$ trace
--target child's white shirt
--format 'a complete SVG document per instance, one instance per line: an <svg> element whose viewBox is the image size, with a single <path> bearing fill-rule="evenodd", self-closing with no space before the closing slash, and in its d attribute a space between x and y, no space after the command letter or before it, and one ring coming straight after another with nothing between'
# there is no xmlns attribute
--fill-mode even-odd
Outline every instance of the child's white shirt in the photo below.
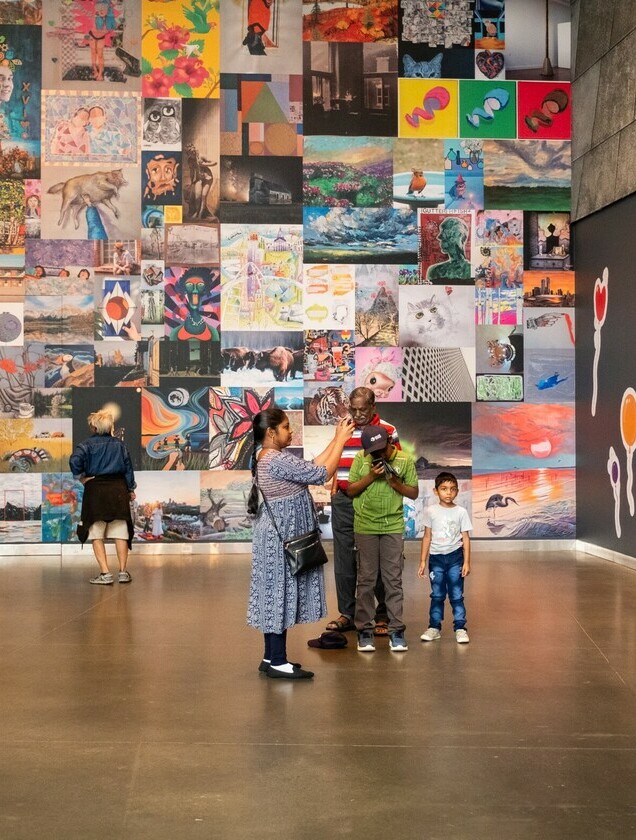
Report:
<svg viewBox="0 0 636 840"><path fill-rule="evenodd" d="M452 552L463 545L462 532L472 530L472 524L469 516L465 508L459 505L451 507L444 507L438 503L424 509L423 525L431 528L432 536L430 548L430 554L447 554Z"/></svg>

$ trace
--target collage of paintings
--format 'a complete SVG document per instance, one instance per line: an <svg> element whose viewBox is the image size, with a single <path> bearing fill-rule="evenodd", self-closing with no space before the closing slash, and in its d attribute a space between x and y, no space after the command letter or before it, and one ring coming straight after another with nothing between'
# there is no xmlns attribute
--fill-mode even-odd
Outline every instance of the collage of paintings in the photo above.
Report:
<svg viewBox="0 0 636 840"><path fill-rule="evenodd" d="M542 79L545 3L530 0L0 0L0 543L73 543L83 492L67 467L73 445L88 437L87 414L109 406L136 470L135 539L139 542L247 542L251 417L274 403L289 412L295 453L310 459L327 445L356 385L374 390L380 416L397 427L403 447L416 459L421 495L405 505L405 535L418 537L437 471L449 468L460 480L460 500L472 513L475 538L570 538L574 536L574 278L570 237L570 71ZM330 537L330 491L313 489L324 535Z"/></svg>

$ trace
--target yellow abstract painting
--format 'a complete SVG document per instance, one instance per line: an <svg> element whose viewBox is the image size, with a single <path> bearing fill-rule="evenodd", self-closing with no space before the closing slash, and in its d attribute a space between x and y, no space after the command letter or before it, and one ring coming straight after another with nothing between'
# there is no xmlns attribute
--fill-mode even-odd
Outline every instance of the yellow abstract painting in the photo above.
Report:
<svg viewBox="0 0 636 840"><path fill-rule="evenodd" d="M399 113L398 136L412 138L454 138L458 136L458 80L426 79L399 79Z"/></svg>

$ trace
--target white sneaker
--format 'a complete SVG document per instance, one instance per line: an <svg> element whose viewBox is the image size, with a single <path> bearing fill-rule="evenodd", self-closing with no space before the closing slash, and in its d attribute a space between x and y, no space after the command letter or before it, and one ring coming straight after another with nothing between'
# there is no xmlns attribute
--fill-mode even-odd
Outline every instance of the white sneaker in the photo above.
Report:
<svg viewBox="0 0 636 840"><path fill-rule="evenodd" d="M109 572L107 573L101 573L88 581L92 584L103 585L112 585L114 581L113 574Z"/></svg>
<svg viewBox="0 0 636 840"><path fill-rule="evenodd" d="M427 642L441 639L441 632L437 628L429 627L420 637L421 640Z"/></svg>
<svg viewBox="0 0 636 840"><path fill-rule="evenodd" d="M456 640L458 644L464 644L469 643L470 640L467 631L464 629L457 629L455 632Z"/></svg>

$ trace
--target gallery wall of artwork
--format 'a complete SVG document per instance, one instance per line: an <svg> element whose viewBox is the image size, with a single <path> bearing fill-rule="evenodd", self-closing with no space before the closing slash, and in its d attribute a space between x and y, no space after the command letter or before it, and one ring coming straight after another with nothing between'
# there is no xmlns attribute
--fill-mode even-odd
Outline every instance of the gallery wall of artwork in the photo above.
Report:
<svg viewBox="0 0 636 840"><path fill-rule="evenodd" d="M636 197L632 195L576 223L575 232L581 269L577 274L581 296L578 312L582 320L577 345L577 376L579 384L577 406L577 537L586 542L633 557L636 535L633 456L636 445L636 379L632 362L633 332L633 268L636 257L636 245L632 234Z"/></svg>
<svg viewBox="0 0 636 840"><path fill-rule="evenodd" d="M518 72L507 30L520 31L519 3L496 0L167 0L0 0L0 543L72 542L83 491L67 469L73 445L87 437L86 416L109 405L134 461L138 485L134 527L137 542L242 542L252 535L244 504L250 489L251 417L274 402L290 413L294 451L310 458L325 446L354 386L373 388L381 417L397 426L403 446L416 457L421 497L405 506L405 534L418 537L436 473L444 467L455 472L478 539L573 538L575 525L574 450L574 279L570 233L570 87L567 79L540 79L539 70ZM324 533L330 535L330 492L314 489ZM543 19L537 15L535 38L543 37Z"/></svg>

